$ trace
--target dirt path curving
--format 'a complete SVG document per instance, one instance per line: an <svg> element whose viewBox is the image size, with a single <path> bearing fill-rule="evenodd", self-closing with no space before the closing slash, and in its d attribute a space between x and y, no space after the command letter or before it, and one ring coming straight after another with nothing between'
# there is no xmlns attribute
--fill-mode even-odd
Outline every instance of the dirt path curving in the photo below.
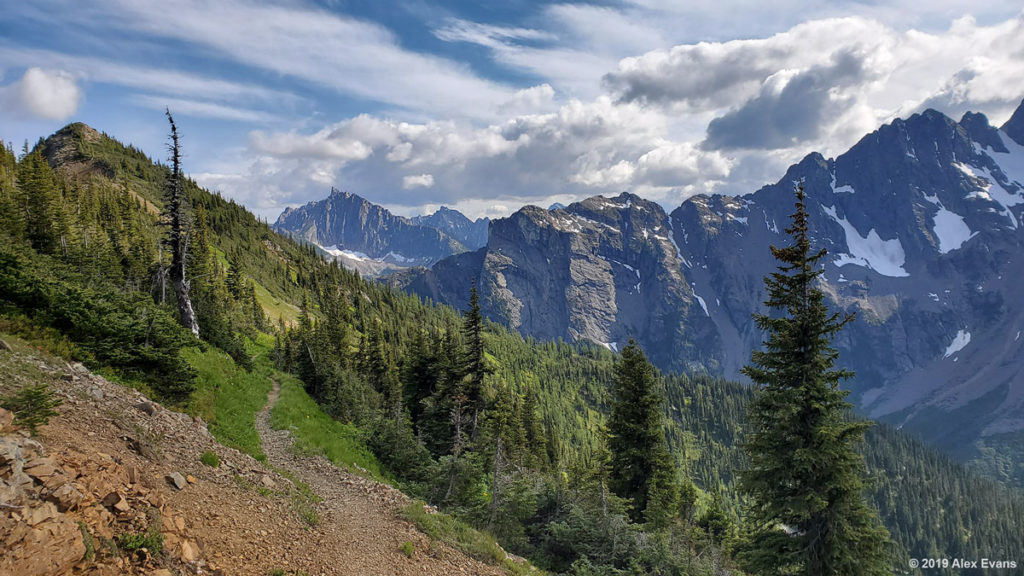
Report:
<svg viewBox="0 0 1024 576"><path fill-rule="evenodd" d="M266 405L256 416L256 427L262 439L262 447L271 466L288 471L312 488L321 500L316 506L320 521L311 529L317 533L319 550L316 555L330 562L332 574L371 575L394 575L505 574L501 570L471 559L445 545L433 543L412 525L398 516L399 509L410 501L398 490L350 473L335 466L322 456L299 455L293 448L293 440L288 430L274 430L270 424L270 414L279 397L279 384L275 381ZM412 542L416 550L411 560L399 549L404 542Z"/></svg>

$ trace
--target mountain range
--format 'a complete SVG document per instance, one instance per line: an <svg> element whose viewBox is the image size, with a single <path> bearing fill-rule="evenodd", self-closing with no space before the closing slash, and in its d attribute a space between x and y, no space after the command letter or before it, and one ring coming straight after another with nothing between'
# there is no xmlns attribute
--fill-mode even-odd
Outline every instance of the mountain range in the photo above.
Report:
<svg viewBox="0 0 1024 576"><path fill-rule="evenodd" d="M472 221L459 212L443 206L433 214L409 219L395 215L383 207L371 203L360 196L332 188L329 197L297 208L288 208L279 217L273 226L276 231L315 245L347 266L368 275L376 275L412 266L429 266L445 257L481 247L486 243L488 219L482 218Z"/></svg>
<svg viewBox="0 0 1024 576"><path fill-rule="evenodd" d="M764 277L776 269L768 246L784 246L797 182L804 182L814 245L827 249L823 287L834 309L858 316L839 336L840 364L857 374L846 384L861 412L915 432L959 456L973 459L989 444L1023 454L1024 408L1024 263L1021 213L1024 203L1024 103L1005 125L996 129L982 114L968 113L958 122L932 109L883 126L834 159L813 153L789 168L779 181L746 196L694 195L669 214L659 204L625 193L613 198L598 196L563 207L525 207L508 217L491 221L485 247L441 259L429 269L415 269L393 277L392 284L459 308L465 308L472 280L476 277L485 315L530 336L546 339L590 340L614 350L636 337L662 370L705 371L742 380L740 369L764 338L750 315L764 309ZM1011 474L1022 477L1019 457Z"/></svg>

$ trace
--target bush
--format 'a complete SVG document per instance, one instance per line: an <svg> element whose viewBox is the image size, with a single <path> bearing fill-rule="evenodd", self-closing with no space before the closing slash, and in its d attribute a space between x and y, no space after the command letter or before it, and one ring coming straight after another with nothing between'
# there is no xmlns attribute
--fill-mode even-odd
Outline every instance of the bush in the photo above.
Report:
<svg viewBox="0 0 1024 576"><path fill-rule="evenodd" d="M413 558L415 553L415 548L414 544L410 541L406 541L401 544L399 550L408 558Z"/></svg>
<svg viewBox="0 0 1024 576"><path fill-rule="evenodd" d="M161 533L162 517L158 508L150 508L148 512L149 524L145 532L135 533L123 533L116 536L116 543L119 548L126 551L133 552L145 548L151 556L159 555L162 551L163 547L163 534Z"/></svg>
<svg viewBox="0 0 1024 576"><path fill-rule="evenodd" d="M16 422L27 427L33 436L37 435L39 426L47 424L50 417L59 414L53 409L63 402L59 399L55 398L53 393L45 383L27 387L12 396L4 398L0 406L13 412Z"/></svg>
<svg viewBox="0 0 1024 576"><path fill-rule="evenodd" d="M220 461L218 456L215 452L207 450L203 452L199 460L204 464L210 467L215 468L219 467Z"/></svg>

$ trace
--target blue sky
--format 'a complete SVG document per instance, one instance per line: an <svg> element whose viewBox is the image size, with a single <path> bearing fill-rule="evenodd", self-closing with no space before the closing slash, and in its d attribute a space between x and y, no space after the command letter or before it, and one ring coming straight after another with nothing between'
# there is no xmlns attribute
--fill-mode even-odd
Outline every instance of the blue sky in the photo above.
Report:
<svg viewBox="0 0 1024 576"><path fill-rule="evenodd" d="M1006 119L1024 95L1024 15L1017 0L961 1L871 0L848 2L723 0L715 3L644 0L575 3L510 0L502 2L220 0L39 0L8 3L0 13L0 137L18 147L78 120L161 157L166 137L165 106L174 112L184 136L186 170L199 181L273 220L283 208L326 196L331 186L357 193L403 214L423 213L445 203L473 215L501 216L527 203L543 205L629 190L672 207L696 193L746 193L780 177L785 167L813 150L835 156L882 123L931 106L956 117L968 109L986 113L996 124Z"/></svg>

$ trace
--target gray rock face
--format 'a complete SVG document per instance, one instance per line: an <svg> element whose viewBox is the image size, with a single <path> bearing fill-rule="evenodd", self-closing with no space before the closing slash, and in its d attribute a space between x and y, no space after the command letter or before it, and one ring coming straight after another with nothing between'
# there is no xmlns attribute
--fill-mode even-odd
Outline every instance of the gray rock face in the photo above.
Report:
<svg viewBox="0 0 1024 576"><path fill-rule="evenodd" d="M478 218L474 222L458 211L443 206L431 215L413 217L409 221L417 225L433 227L455 239L469 250L476 250L487 244L489 218Z"/></svg>
<svg viewBox="0 0 1024 576"><path fill-rule="evenodd" d="M456 239L435 227L418 224L408 219L393 215L387 210L353 194L332 189L328 198L294 209L286 209L279 217L273 227L276 231L287 234L325 248L362 254L367 258L402 266L429 265L445 257L465 251L465 247Z"/></svg>
<svg viewBox="0 0 1024 576"><path fill-rule="evenodd" d="M532 336L549 339L590 340L615 350L631 338L659 344L647 347L649 355L664 366L683 348L694 353L677 359L684 367L721 360L717 357L705 358L702 351L688 345L690 337L716 342L713 326L686 279L673 239L670 218L659 205L625 193L613 199L596 197L553 211L529 206L506 218L492 221L487 247L477 252L447 259L405 281L409 289L439 301L465 306L473 277L478 277L482 306L488 315Z"/></svg>
<svg viewBox="0 0 1024 576"><path fill-rule="evenodd" d="M627 194L611 199L597 197L551 212L528 206L508 218L492 221L486 248L440 261L432 269L401 280L410 290L464 308L471 279L478 276L485 314L539 338L587 339L614 347L633 335L662 369L684 370L699 365L730 378L741 378L739 371L763 340L750 315L764 309L763 277L776 269L768 246L786 244L795 181L805 181L812 239L826 250L824 289L837 310L857 313L857 319L837 339L842 364L857 373L847 385L864 412L914 430L958 452L979 438L1024 430L1024 224L1024 106L1000 131L981 114L967 114L959 123L933 110L885 125L833 160L813 153L789 169L780 182L743 197L694 196L668 215L658 206Z"/></svg>

